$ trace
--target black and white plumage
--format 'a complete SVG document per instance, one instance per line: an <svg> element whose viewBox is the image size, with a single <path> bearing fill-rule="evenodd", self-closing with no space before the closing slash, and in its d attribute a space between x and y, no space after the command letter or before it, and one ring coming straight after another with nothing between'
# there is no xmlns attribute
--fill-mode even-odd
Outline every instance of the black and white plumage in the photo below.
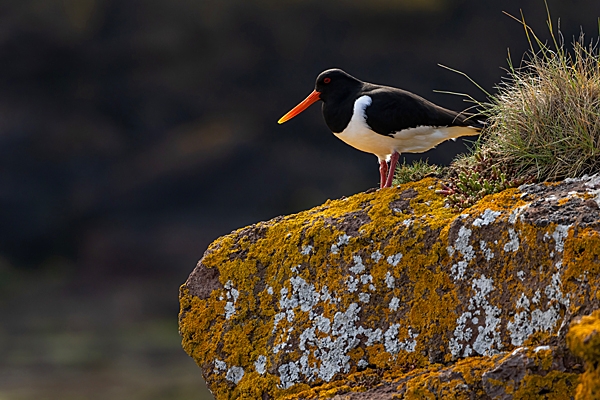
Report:
<svg viewBox="0 0 600 400"><path fill-rule="evenodd" d="M445 140L480 134L480 123L470 120L469 116L440 107L421 97L402 89L363 82L339 69L331 69L321 73L317 78L314 91L304 100L279 120L280 124L296 116L318 100L323 100L323 114L326 124L339 139L359 150L377 155L380 166L380 187L390 187L400 153L421 153L433 148Z"/></svg>

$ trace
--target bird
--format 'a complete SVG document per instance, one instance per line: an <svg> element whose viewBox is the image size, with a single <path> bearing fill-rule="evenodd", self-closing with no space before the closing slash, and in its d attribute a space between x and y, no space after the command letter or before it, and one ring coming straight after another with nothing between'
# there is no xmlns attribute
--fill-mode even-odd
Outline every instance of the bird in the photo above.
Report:
<svg viewBox="0 0 600 400"><path fill-rule="evenodd" d="M374 154L378 158L380 177L380 188L391 188L395 169L401 153L422 153L435 147L446 140L466 136L478 135L483 125L481 121L474 120L472 115L456 112L437 105L417 95L403 89L364 82L338 68L332 68L322 72L317 77L314 90L300 103L279 119L278 123L281 124L293 118L319 100L323 102L322 111L325 122L334 135L349 145L361 151Z"/></svg>

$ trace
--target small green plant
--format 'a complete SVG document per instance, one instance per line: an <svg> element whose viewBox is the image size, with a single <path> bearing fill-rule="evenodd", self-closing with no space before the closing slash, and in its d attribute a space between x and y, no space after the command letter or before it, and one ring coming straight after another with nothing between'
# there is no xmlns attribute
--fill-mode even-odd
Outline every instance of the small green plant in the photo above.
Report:
<svg viewBox="0 0 600 400"><path fill-rule="evenodd" d="M406 161L396 167L393 183L393 187L401 184L420 180L426 177L439 175L442 170L442 168L436 165L429 164L427 159L426 161L419 160L407 165Z"/></svg>
<svg viewBox="0 0 600 400"><path fill-rule="evenodd" d="M450 167L445 170L445 178L441 185L441 189L436 192L447 196L447 201L449 205L457 210L468 208L487 195L500 192L506 189L519 186L525 183L531 182L535 179L530 176L514 177L517 175L508 172L495 163L494 159L487 157L484 151L479 150L475 152L470 156L464 156L456 160Z"/></svg>
<svg viewBox="0 0 600 400"><path fill-rule="evenodd" d="M551 181L600 172L600 56L596 41L586 46L583 34L574 42L570 53L565 47L560 31L556 35L547 9L551 45L538 38L523 18L517 19L523 26L530 45L530 52L519 67L514 67L509 54L508 76L497 88L497 94L490 95L465 74L457 70L487 94L488 102L480 102L467 95L487 121L480 138L469 155L459 158L448 167L447 181L439 192L447 195L450 204L459 209L468 207L485 195L498 192L531 181Z"/></svg>

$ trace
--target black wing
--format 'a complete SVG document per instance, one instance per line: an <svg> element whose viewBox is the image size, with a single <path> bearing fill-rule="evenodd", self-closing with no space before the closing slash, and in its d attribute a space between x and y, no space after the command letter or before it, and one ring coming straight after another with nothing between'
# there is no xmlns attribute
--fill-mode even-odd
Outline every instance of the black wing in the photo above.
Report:
<svg viewBox="0 0 600 400"><path fill-rule="evenodd" d="M372 101L371 105L366 109L367 123L373 131L383 135L389 135L404 129L413 128L420 126L479 126L478 121L470 119L471 115L452 111L438 106L427 100L409 92L395 88L378 86L370 90L366 90L362 93L371 97Z"/></svg>

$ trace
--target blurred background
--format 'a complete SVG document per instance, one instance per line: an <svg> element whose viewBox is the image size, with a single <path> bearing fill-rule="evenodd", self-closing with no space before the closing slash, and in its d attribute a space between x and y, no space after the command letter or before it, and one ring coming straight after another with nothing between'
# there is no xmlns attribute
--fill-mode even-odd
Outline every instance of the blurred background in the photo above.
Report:
<svg viewBox="0 0 600 400"><path fill-rule="evenodd" d="M405 88L444 106L459 110L470 106L459 97L433 92L439 90L468 93L483 101L485 96L464 77L436 66L440 63L465 72L489 92L503 78L508 48L517 64L528 45L522 27L501 12L519 15L521 9L540 37L548 38L544 1L416 0L0 0L0 399L209 399L198 367L181 349L177 329L178 289L212 240L239 227L319 205L327 199L348 196L378 185L377 158L348 147L329 132L316 105L281 127L275 121L312 91L316 75L324 69L340 67L363 80ZM558 18L567 43L583 29L589 38L598 36L599 0L548 1L555 24ZM407 157L408 162L419 157L446 164L463 148L459 142L445 144L427 154Z"/></svg>

